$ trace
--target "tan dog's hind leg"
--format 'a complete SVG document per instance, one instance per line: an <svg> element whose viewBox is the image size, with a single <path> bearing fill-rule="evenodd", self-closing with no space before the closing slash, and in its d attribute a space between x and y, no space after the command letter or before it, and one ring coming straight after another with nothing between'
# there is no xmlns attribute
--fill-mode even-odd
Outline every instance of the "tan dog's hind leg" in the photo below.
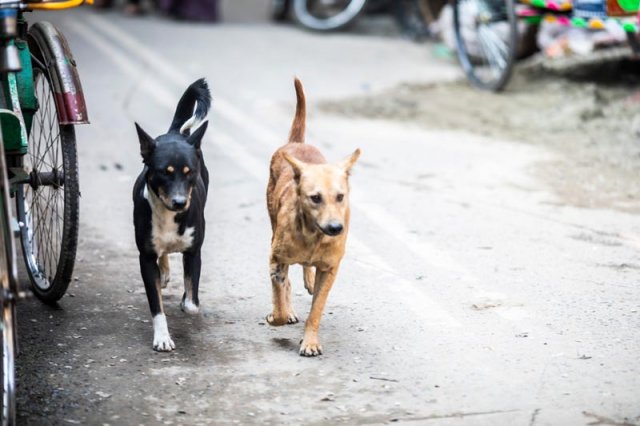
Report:
<svg viewBox="0 0 640 426"><path fill-rule="evenodd" d="M303 269L304 285L307 290L309 294L313 295L314 292L315 276L316 273L315 268L311 267L306 267L306 265Z"/></svg>
<svg viewBox="0 0 640 426"><path fill-rule="evenodd" d="M322 348L318 339L318 331L325 304L329 293L335 280L337 272L337 267L326 271L317 270L312 303L310 314L305 323L305 329L299 352L303 356L316 356L322 354Z"/></svg>
<svg viewBox="0 0 640 426"><path fill-rule="evenodd" d="M267 322L271 325L278 326L297 323L299 321L297 316L292 307L291 298L291 287L288 275L288 265L275 263L271 263L270 267L272 287L273 297L273 312L266 317Z"/></svg>
<svg viewBox="0 0 640 426"><path fill-rule="evenodd" d="M166 288L170 280L170 269L168 255L164 254L166 255L161 256L158 261L159 265L160 275L160 285L162 289Z"/></svg>

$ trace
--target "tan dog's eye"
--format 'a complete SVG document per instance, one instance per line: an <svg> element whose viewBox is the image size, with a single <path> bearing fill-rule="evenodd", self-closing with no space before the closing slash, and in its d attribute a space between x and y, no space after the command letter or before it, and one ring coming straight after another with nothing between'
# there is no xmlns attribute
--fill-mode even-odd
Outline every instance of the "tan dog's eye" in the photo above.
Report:
<svg viewBox="0 0 640 426"><path fill-rule="evenodd" d="M183 169L183 173L186 175L189 175L191 172L190 168L185 166Z"/></svg>
<svg viewBox="0 0 640 426"><path fill-rule="evenodd" d="M173 166L168 166L165 170L166 173L168 174L172 174L175 170Z"/></svg>
<svg viewBox="0 0 640 426"><path fill-rule="evenodd" d="M337 202L342 202L344 198L344 194L338 194L336 198Z"/></svg>
<svg viewBox="0 0 640 426"><path fill-rule="evenodd" d="M318 194L310 196L311 201L316 204L318 204L322 202L322 198L320 194Z"/></svg>

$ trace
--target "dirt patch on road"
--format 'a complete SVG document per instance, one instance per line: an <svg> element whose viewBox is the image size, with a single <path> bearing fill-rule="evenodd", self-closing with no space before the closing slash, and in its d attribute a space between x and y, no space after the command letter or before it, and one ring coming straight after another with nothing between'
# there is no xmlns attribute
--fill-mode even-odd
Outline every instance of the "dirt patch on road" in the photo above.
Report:
<svg viewBox="0 0 640 426"><path fill-rule="evenodd" d="M472 89L466 81L434 84L406 84L376 95L323 103L321 107L324 111L343 115L390 119L418 123L428 128L464 130L491 137L548 147L560 154L560 160L537 165L535 172L559 197L562 203L580 207L609 208L630 212L640 212L640 103L639 68L637 64L619 63L586 70L579 76L554 76L533 71L518 70L505 92L497 94Z"/></svg>

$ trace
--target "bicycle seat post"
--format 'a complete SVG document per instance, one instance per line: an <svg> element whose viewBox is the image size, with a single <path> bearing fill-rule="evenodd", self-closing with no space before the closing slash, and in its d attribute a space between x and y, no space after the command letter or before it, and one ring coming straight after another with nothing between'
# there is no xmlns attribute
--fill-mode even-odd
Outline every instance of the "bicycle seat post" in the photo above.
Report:
<svg viewBox="0 0 640 426"><path fill-rule="evenodd" d="M17 47L12 42L17 36L17 20L18 10L11 8L0 8L0 73L13 72L21 71L21 65Z"/></svg>

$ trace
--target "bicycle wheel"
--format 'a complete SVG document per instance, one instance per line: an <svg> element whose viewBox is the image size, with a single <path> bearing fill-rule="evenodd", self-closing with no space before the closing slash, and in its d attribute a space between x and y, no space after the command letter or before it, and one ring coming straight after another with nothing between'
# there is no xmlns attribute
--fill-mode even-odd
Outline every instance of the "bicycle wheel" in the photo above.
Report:
<svg viewBox="0 0 640 426"><path fill-rule="evenodd" d="M1 372L2 390L2 425L11 425L15 424L15 333L15 301L12 296L11 299L2 301L2 316L0 324L0 330L2 341L2 368Z"/></svg>
<svg viewBox="0 0 640 426"><path fill-rule="evenodd" d="M335 31L346 27L355 21L356 18L364 11L367 1L365 0L294 0L293 5L293 15L296 21L304 27L317 31Z"/></svg>
<svg viewBox="0 0 640 426"><path fill-rule="evenodd" d="M2 392L1 396L2 402L1 425L15 425L15 367L14 362L16 349L15 332L15 308L16 284L15 252L13 236L11 231L8 183L5 164L4 151L0 146L0 272L1 291L0 298L0 325L2 360L0 379L2 383Z"/></svg>
<svg viewBox="0 0 640 426"><path fill-rule="evenodd" d="M27 270L33 290L37 297L46 303L54 303L63 296L71 280L76 254L79 219L79 190L76 145L74 127L70 125L60 125L58 118L51 77L41 61L33 60L34 89L38 103L38 109L34 115L28 146L28 152L23 158L23 168L29 176L29 183L18 187L16 197L18 217L21 224L20 238Z"/></svg>
<svg viewBox="0 0 640 426"><path fill-rule="evenodd" d="M472 84L480 89L498 91L503 89L510 77L515 60L518 40L514 0L454 0L454 26L458 58L467 77Z"/></svg>

